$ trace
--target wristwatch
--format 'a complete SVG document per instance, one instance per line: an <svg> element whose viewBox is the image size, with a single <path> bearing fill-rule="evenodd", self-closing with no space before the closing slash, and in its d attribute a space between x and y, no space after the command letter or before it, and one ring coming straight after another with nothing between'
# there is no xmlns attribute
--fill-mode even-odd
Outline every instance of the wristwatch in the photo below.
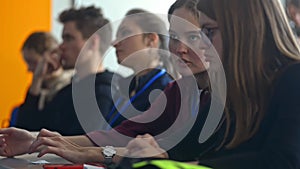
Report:
<svg viewBox="0 0 300 169"><path fill-rule="evenodd" d="M104 146L106 147L102 147L102 153L104 157L104 163L106 164L110 164L112 163L112 159L116 153L116 151L114 147L112 146Z"/></svg>

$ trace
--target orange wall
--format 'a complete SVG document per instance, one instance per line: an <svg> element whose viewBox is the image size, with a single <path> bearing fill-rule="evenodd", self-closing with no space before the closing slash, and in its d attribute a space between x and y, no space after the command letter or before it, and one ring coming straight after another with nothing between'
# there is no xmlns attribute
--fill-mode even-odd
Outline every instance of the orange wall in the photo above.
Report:
<svg viewBox="0 0 300 169"><path fill-rule="evenodd" d="M18 0L1 0L0 13L1 22L0 31L0 75L1 79L0 86L0 128L6 126L5 122L9 119L13 107L23 102L26 92L31 80L31 75L27 72L27 68L22 58L20 50L22 44L27 36L34 31L41 30L50 31L51 25L51 0L28 0L24 1Z"/></svg>

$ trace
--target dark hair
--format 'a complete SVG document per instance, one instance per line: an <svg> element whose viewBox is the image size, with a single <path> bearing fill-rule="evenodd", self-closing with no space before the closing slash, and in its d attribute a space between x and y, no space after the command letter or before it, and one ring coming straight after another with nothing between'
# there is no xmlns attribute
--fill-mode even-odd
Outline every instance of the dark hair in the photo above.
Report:
<svg viewBox="0 0 300 169"><path fill-rule="evenodd" d="M49 51L53 49L53 44L58 44L57 40L49 33L45 32L32 32L27 38L23 44L21 50L28 49L32 49L36 52L42 56L45 51Z"/></svg>
<svg viewBox="0 0 300 169"><path fill-rule="evenodd" d="M169 15L168 18L170 21L170 18L176 9L183 7L184 7L190 11L198 20L200 15L200 14L198 10L197 11L197 6L198 0L178 0L174 2L169 9L168 12Z"/></svg>
<svg viewBox="0 0 300 169"><path fill-rule="evenodd" d="M100 37L102 44L101 42L100 51L103 55L110 45L112 38L112 29L109 20L103 16L103 14L101 8L97 8L93 6L89 6L91 7L85 7L78 9L71 8L71 9L62 12L59 17L59 22L64 23L71 21L75 21L76 25L76 28L81 32L84 39L88 39L91 36L97 31ZM101 31L98 31L101 27Z"/></svg>
<svg viewBox="0 0 300 169"><path fill-rule="evenodd" d="M142 9L138 9L136 8L128 11L125 16L134 15L134 14L138 14L140 13L142 17L137 17L136 21L135 22L141 29L143 31L147 34L148 33L154 33L158 34L160 43L159 45L159 49L163 51L168 51L168 37L165 35L169 35L167 30L166 25L163 20L154 14ZM175 78L179 77L178 76L173 66L174 65L173 60L170 56L171 55L164 53L166 52L159 52L160 59L163 64L163 65L171 75Z"/></svg>

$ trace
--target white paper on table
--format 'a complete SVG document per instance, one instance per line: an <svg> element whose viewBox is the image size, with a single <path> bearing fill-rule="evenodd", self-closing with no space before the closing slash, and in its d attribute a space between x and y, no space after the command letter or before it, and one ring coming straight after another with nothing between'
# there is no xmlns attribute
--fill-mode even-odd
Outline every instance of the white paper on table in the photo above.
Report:
<svg viewBox="0 0 300 169"><path fill-rule="evenodd" d="M91 165L85 164L83 166L84 169L106 169L104 167Z"/></svg>
<svg viewBox="0 0 300 169"><path fill-rule="evenodd" d="M49 164L49 162L45 160L36 160L38 161L33 161L30 163L35 164Z"/></svg>

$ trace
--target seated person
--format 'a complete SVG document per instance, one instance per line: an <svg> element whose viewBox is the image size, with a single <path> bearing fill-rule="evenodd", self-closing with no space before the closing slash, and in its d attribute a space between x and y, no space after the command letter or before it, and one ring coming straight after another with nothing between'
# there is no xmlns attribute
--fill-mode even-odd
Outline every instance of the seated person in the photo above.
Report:
<svg viewBox="0 0 300 169"><path fill-rule="evenodd" d="M290 24L292 29L294 33L297 38L298 42L300 43L300 11L300 0L286 0L286 9L288 16L290 20Z"/></svg>
<svg viewBox="0 0 300 169"><path fill-rule="evenodd" d="M56 39L49 33L45 32L34 32L28 36L24 43L22 47L22 51L23 57L28 67L28 71L33 73L33 78L25 100L23 104L17 109L14 115L16 117L14 126L22 128L33 131L37 131L43 128L44 120L43 122L45 116L42 112L45 107L49 104L58 92L67 85L71 83L71 79L73 71L71 70L64 70L60 64L58 49L58 43ZM32 116L31 112L39 112Z"/></svg>
<svg viewBox="0 0 300 169"><path fill-rule="evenodd" d="M56 131L64 135L74 135L83 134L87 131L91 131L102 125L100 124L95 124L93 120L99 118L99 113L107 113L112 109L113 103L112 96L117 90L116 84L112 84L112 79L115 74L105 69L102 62L104 54L109 47L112 37L111 27L108 20L104 17L100 8L90 7L79 9L70 9L61 13L59 18L64 27L63 28L62 37L63 41L59 46L59 52L60 56L59 62L65 70L74 69L75 73L72 78L72 82L61 89L45 107L42 111L36 110L29 110L30 115L26 114L28 121L31 120L32 124L38 123L42 124L41 128L45 128ZM33 118L40 116L44 119L39 122ZM98 32L94 34L97 30L106 25L102 32ZM82 50L85 43L88 49ZM92 125L85 125L86 129L82 125L83 123ZM19 116L23 113L20 108Z"/></svg>
<svg viewBox="0 0 300 169"><path fill-rule="evenodd" d="M118 97L115 102L115 106L106 118L109 124L108 128L117 126L124 120L140 114L145 111L150 107L149 97L151 92L155 89L163 90L173 79L177 77L173 65L172 59L169 55L167 46L167 38L165 35L167 30L164 22L157 16L141 9L133 9L127 12L126 17L121 23L117 32L117 39L112 44L116 49L116 53L119 64L127 67L133 69L134 74L126 78L122 78L118 81L119 87ZM160 93L152 95L153 101ZM144 20L149 20L149 22L144 22Z"/></svg>
<svg viewBox="0 0 300 169"><path fill-rule="evenodd" d="M200 112L194 118L192 109L187 109L188 105L183 103L185 116L176 117L176 109L180 103L176 98L177 95L172 87L164 89L166 96L172 103L167 104L164 114L153 122L141 124L125 121L111 131L99 131L83 136L64 137L52 132L42 130L37 138L27 131L14 128L0 130L1 135L0 144L0 155L9 156L30 152L39 152L39 156L49 153L54 153L66 159L76 163L95 162L102 162L109 157L115 162L120 161L121 149L115 148L116 152L109 156L105 153L108 145L122 146L130 140L118 140L117 131L131 136L148 133L155 136L158 145L151 140L145 150L143 144L128 146L126 151L135 156L140 155L145 155L150 145L155 149L159 148L158 154L161 154L161 146L164 150L168 144L163 144L173 138L172 133L165 137L160 137L161 130L169 127L169 122L174 120L176 125L178 118L180 126L175 134L184 130L190 124L183 118L187 116L197 119L183 140L174 140L180 143L168 150L168 158L185 161L191 161L218 169L283 169L296 169L300 167L300 135L298 131L300 118L299 111L300 80L298 76L300 72L300 52L297 41L291 32L282 7L280 1L252 0L237 1L233 0L226 1L214 0L177 0L168 12L173 14L170 18L170 51L174 51L186 64L178 64L187 68L181 70L191 70L196 78L203 68L203 64L195 61L203 57L210 62L209 69L213 66L214 58L208 53L210 46L202 35L204 31L219 54L223 63L227 79L227 93L223 119L208 140L199 140L206 120L205 100L201 99ZM146 119L151 116L147 112L155 112L155 106L151 106L148 111L130 120ZM195 29L184 24L176 23L176 16L183 18L193 24ZM187 40L198 47L195 55L189 50ZM186 39L186 32L193 33L197 32L197 36ZM212 99L218 91L211 90ZM158 98L154 105L158 105L162 99ZM204 88L197 82L199 89ZM190 9L195 9L196 5L199 11ZM200 12L195 16L193 12ZM254 19L254 15L261 16ZM210 83L212 87L216 84ZM191 88L193 92L198 91ZM181 79L186 80L187 76ZM161 157L166 157L164 153Z"/></svg>

